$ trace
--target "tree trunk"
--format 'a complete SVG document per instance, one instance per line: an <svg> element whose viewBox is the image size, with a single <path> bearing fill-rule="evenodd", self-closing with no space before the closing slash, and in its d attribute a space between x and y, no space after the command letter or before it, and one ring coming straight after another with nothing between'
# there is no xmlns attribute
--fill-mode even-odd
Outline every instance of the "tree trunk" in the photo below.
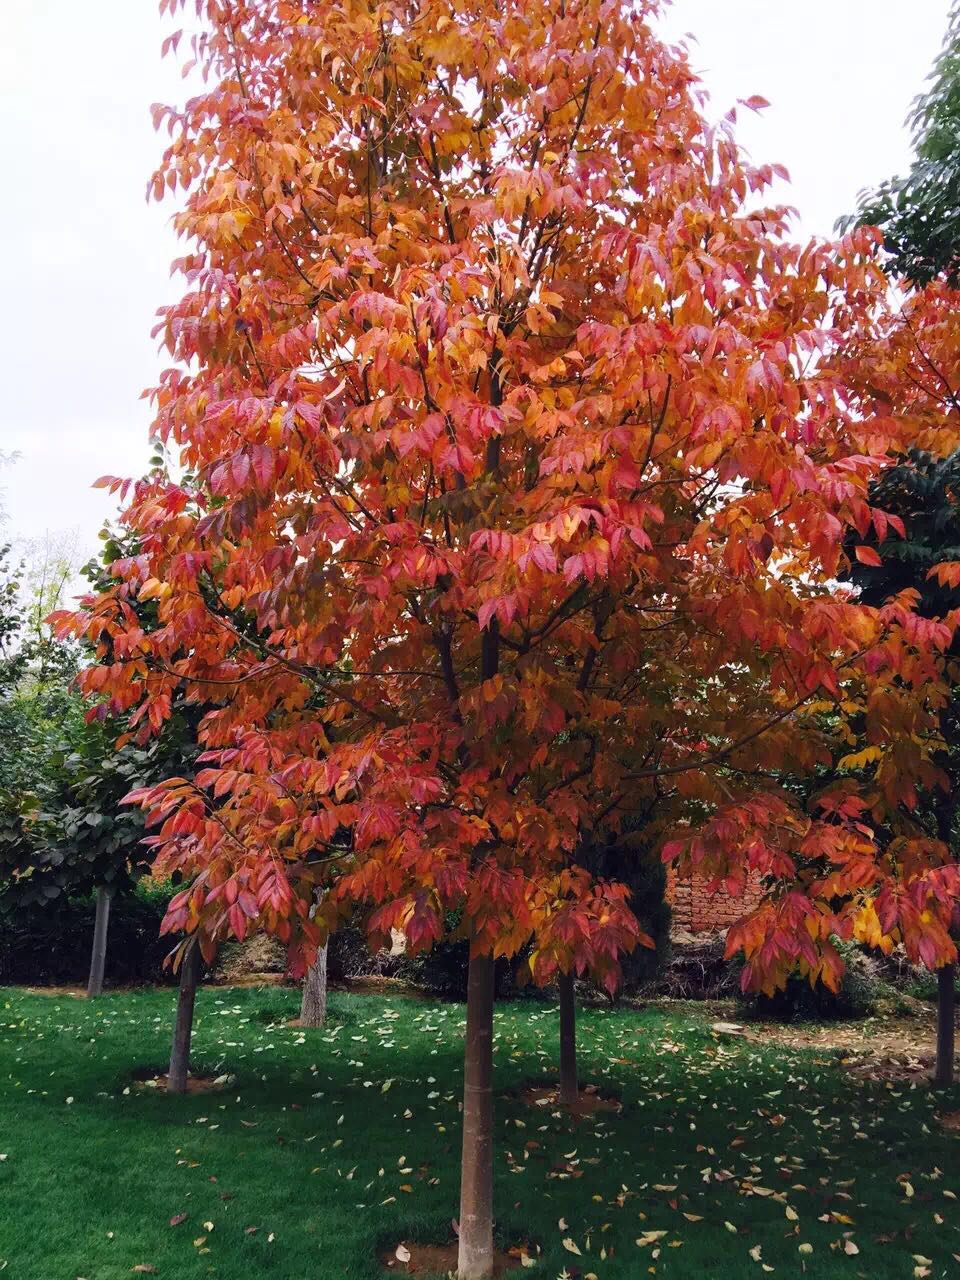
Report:
<svg viewBox="0 0 960 1280"><path fill-rule="evenodd" d="M316 960L307 971L304 982L300 1018L300 1023L303 1027L320 1028L325 1024L327 1008L327 943L318 951Z"/></svg>
<svg viewBox="0 0 960 1280"><path fill-rule="evenodd" d="M196 993L201 965L201 954L199 945L195 939L189 944L181 962L177 1010L172 1043L167 1085L168 1093L186 1093Z"/></svg>
<svg viewBox="0 0 960 1280"><path fill-rule="evenodd" d="M562 1105L571 1106L577 1102L579 1093L577 1065L576 1028L576 1011L574 977L572 973L560 974L558 980L560 1003L560 1025L559 1029L560 1049L560 1081L559 1100Z"/></svg>
<svg viewBox="0 0 960 1280"><path fill-rule="evenodd" d="M938 986L937 1023L937 1054L934 1082L940 1087L949 1087L954 1083L955 1033L955 987L956 965L950 964L937 970Z"/></svg>
<svg viewBox="0 0 960 1280"><path fill-rule="evenodd" d="M494 960L492 955L472 956L469 961L465 1055L463 1130L459 1232L458 1280L486 1280L493 1275L493 1113L492 1068L494 985Z"/></svg>
<svg viewBox="0 0 960 1280"><path fill-rule="evenodd" d="M104 977L109 917L113 890L107 886L101 886L97 888L95 924L87 991L88 998L102 995Z"/></svg>

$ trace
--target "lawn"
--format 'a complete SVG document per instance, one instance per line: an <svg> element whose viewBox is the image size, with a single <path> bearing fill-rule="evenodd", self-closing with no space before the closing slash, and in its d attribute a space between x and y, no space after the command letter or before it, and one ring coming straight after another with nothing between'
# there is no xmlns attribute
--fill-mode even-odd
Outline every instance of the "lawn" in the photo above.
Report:
<svg viewBox="0 0 960 1280"><path fill-rule="evenodd" d="M335 993L328 1029L307 1033L285 1024L298 1011L295 991L206 988L199 997L194 1059L197 1069L234 1077L218 1092L176 1099L130 1084L134 1070L164 1064L175 996L169 989L113 994L94 1002L0 991L0 1265L4 1280L125 1280L140 1273L181 1280L376 1278L376 1249L404 1238L443 1239L457 1210L462 1006ZM543 1248L532 1277L723 1277L901 1277L960 1274L960 1139L941 1130L936 1111L960 1105L919 1087L856 1081L828 1055L717 1039L697 1010L651 1007L642 1012L596 1009L582 1015L580 1041L584 1077L621 1094L625 1109L575 1121L504 1094L497 1102L496 1201L503 1238ZM557 1019L550 1005L519 1003L498 1010L495 1072L504 1092L555 1071Z"/></svg>

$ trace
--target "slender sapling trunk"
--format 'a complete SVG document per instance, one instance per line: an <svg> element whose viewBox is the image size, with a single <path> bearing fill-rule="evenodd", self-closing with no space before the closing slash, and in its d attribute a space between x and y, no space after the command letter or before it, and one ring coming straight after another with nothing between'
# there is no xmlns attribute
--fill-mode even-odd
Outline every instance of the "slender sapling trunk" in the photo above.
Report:
<svg viewBox="0 0 960 1280"><path fill-rule="evenodd" d="M467 1012L459 1233L458 1280L488 1280L493 1274L493 1127L492 1058L494 991L494 960L491 954L470 957L468 976Z"/></svg>
<svg viewBox="0 0 960 1280"><path fill-rule="evenodd" d="M170 1058L167 1086L168 1093L186 1093L196 993L201 965L200 947L195 939L189 944L181 962L178 1001Z"/></svg>
<svg viewBox="0 0 960 1280"><path fill-rule="evenodd" d="M562 1105L571 1106L577 1102L579 1094L577 1063L576 1030L576 1011L574 977L572 973L560 974L558 980L560 1003L559 1007L560 1017L559 1037L560 1041L560 1081L559 1100Z"/></svg>
<svg viewBox="0 0 960 1280"><path fill-rule="evenodd" d="M95 923L87 990L88 998L102 995L103 988L110 907L113 894L113 889L105 885L97 888Z"/></svg>
<svg viewBox="0 0 960 1280"><path fill-rule="evenodd" d="M956 964L950 964L937 970L938 988L937 1015L937 1050L935 1074L935 1083L942 1087L949 1087L954 1083L955 1039L955 988Z"/></svg>

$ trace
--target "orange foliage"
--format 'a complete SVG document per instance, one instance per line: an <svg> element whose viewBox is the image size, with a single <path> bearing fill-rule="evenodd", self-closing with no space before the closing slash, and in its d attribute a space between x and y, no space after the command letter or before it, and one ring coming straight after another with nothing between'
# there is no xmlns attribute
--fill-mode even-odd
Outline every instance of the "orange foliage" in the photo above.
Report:
<svg viewBox="0 0 960 1280"><path fill-rule="evenodd" d="M101 713L126 712L141 739L164 723L175 688L206 705L203 771L140 794L165 866L187 876L166 923L215 938L266 927L307 957L342 910L366 903L374 937L402 927L414 948L437 939L448 907L463 907L475 950L510 954L533 937L538 980L571 965L615 983L618 955L638 934L619 887L595 883L574 864L580 830L663 795L695 824L669 851L733 885L751 868L790 884L806 858L829 863L829 873L770 904L737 935L761 983L777 980L788 960L835 980L834 920L820 889L875 886L878 849L859 811L841 802L811 817L767 778L771 766L803 773L829 760L817 713L855 703L897 769L877 768L877 813L935 770L923 741L951 627L923 622L904 600L868 610L835 583L849 529L863 539L874 521L867 484L914 428L914 412L897 409L902 363L893 339L868 386L850 350L877 351L889 316L872 233L860 229L837 243L792 244L784 211L763 202L774 170L750 165L734 143L732 118L709 128L687 60L652 36L653 2L485 0L199 0L204 30L193 46L206 86L183 110L155 110L172 138L151 192L183 191L184 296L162 311L157 331L173 362L153 392L155 428L181 464L134 483L109 479L141 551L114 566L115 586L59 624L95 644L99 662L83 678ZM161 625L146 633L137 619L142 601L156 608ZM307 918L315 885L330 888L317 919Z"/></svg>

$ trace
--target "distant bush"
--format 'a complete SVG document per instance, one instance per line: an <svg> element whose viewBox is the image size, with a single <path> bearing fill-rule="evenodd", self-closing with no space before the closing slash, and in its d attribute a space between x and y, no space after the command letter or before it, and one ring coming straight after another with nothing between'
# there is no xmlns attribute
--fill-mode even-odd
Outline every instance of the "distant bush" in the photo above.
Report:
<svg viewBox="0 0 960 1280"><path fill-rule="evenodd" d="M666 899L667 873L661 858L653 856L637 857L635 864L621 869L628 872L625 878L631 889L630 906L640 922L641 926L654 943L654 948L639 946L623 958L624 983L627 989L657 979L665 970L671 959L671 939L672 910Z"/></svg>
<svg viewBox="0 0 960 1280"><path fill-rule="evenodd" d="M466 999L469 947L467 940L449 937L426 952L415 955L387 951L371 952L362 928L356 925L343 925L330 939L328 955L328 977L335 981L345 981L380 978L391 978L411 984L440 999L461 1000ZM496 970L497 997L503 999L517 992L513 966L507 960L498 960ZM455 933L459 918L452 912L446 922L448 936Z"/></svg>
<svg viewBox="0 0 960 1280"><path fill-rule="evenodd" d="M845 972L838 992L834 992L819 982L812 987L807 979L798 976L790 978L785 989L771 996L757 995L739 995L746 1016L788 1022L856 1020L874 1014L887 991L877 959L854 944L833 940L845 962Z"/></svg>
<svg viewBox="0 0 960 1280"><path fill-rule="evenodd" d="M85 983L89 968L95 913L94 897L70 896L0 916L0 983L33 985ZM159 928L172 890L169 885L148 879L140 881L134 890L117 897L111 905L107 958L107 982L110 986L174 980L163 966L163 961L173 946L171 939L159 937Z"/></svg>
<svg viewBox="0 0 960 1280"><path fill-rule="evenodd" d="M711 935L682 943L674 943L662 971L640 987L639 993L650 998L661 997L692 1000L713 1000L733 998L739 994L740 964L726 959L724 938L720 935Z"/></svg>

